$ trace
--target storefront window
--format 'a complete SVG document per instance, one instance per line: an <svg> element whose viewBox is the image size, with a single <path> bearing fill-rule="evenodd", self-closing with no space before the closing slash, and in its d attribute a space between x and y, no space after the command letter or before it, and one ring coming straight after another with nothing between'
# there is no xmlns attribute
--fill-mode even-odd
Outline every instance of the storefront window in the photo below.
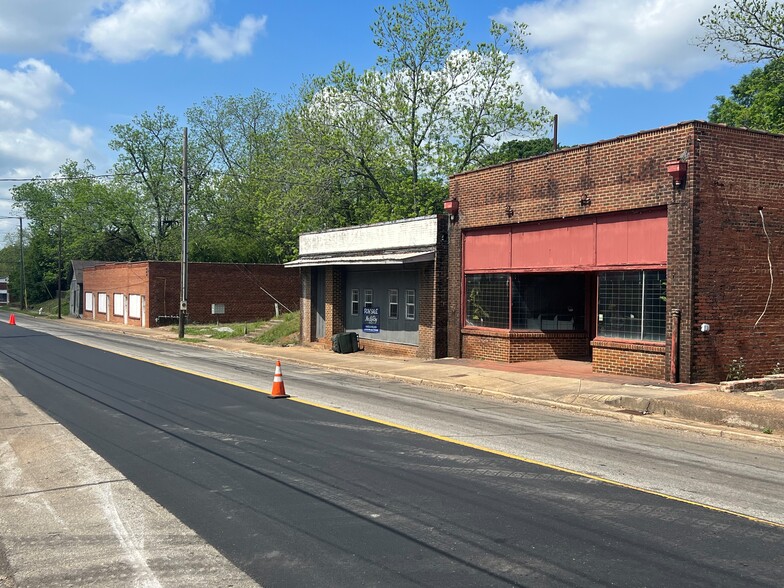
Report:
<svg viewBox="0 0 784 588"><path fill-rule="evenodd" d="M635 340L664 341L666 329L666 271L662 270L636 271L608 272L599 274L598 309L598 336Z"/></svg>
<svg viewBox="0 0 784 588"><path fill-rule="evenodd" d="M393 319L398 319L398 289L388 289L388 318Z"/></svg>
<svg viewBox="0 0 784 588"><path fill-rule="evenodd" d="M358 316L359 312L359 289L351 289L351 316Z"/></svg>
<svg viewBox="0 0 784 588"><path fill-rule="evenodd" d="M583 331L585 327L585 273L569 273L549 274L530 273L512 275L512 330L552 330Z"/></svg>
<svg viewBox="0 0 784 588"><path fill-rule="evenodd" d="M509 329L509 276L505 274L478 274L466 276L466 325L493 328Z"/></svg>
<svg viewBox="0 0 784 588"><path fill-rule="evenodd" d="M416 316L416 295L415 290L411 289L406 291L406 320L415 320Z"/></svg>

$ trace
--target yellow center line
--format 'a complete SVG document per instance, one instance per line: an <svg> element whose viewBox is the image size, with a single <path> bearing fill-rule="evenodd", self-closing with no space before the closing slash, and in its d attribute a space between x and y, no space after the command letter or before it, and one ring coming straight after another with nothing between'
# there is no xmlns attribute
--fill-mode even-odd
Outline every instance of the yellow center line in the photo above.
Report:
<svg viewBox="0 0 784 588"><path fill-rule="evenodd" d="M291 397L286 399L293 402L367 421L479 451L560 472L651 495L716 512L730 515L750 521L778 528L784 528L783 524L734 511L648 489L555 465L509 453L442 435L339 408L300 398ZM229 385L268 395L271 391L215 376L120 352L110 351L117 355Z"/></svg>

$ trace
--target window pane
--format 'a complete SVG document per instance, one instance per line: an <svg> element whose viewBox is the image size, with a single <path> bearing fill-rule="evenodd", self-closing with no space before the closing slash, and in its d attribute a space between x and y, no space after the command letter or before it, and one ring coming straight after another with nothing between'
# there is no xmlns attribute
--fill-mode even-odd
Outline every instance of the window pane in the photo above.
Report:
<svg viewBox="0 0 784 588"><path fill-rule="evenodd" d="M373 290L371 289L366 289L364 292L364 306L365 308L369 308L373 306Z"/></svg>
<svg viewBox="0 0 784 588"><path fill-rule="evenodd" d="M391 289L388 291L389 309L388 314L388 318L393 319L398 319L398 289Z"/></svg>
<svg viewBox="0 0 784 588"><path fill-rule="evenodd" d="M466 276L466 318L466 325L509 329L509 276L505 274L479 274Z"/></svg>
<svg viewBox="0 0 784 588"><path fill-rule="evenodd" d="M512 276L512 329L555 330L577 330L581 331L585 329L585 274L579 273L557 274L538 274L533 273Z"/></svg>
<svg viewBox="0 0 784 588"><path fill-rule="evenodd" d="M598 336L637 340L664 341L666 326L666 306L665 291L666 271L656 271L633 271L601 273L599 277L598 328Z"/></svg>
<svg viewBox="0 0 784 588"><path fill-rule="evenodd" d="M416 299L415 290L406 290L406 320L415 320L416 316Z"/></svg>
<svg viewBox="0 0 784 588"><path fill-rule="evenodd" d="M643 340L664 341L666 332L666 271L645 271L644 310Z"/></svg>
<svg viewBox="0 0 784 588"><path fill-rule="evenodd" d="M359 305L359 289L352 289L351 294L351 313L354 317L358 315Z"/></svg>

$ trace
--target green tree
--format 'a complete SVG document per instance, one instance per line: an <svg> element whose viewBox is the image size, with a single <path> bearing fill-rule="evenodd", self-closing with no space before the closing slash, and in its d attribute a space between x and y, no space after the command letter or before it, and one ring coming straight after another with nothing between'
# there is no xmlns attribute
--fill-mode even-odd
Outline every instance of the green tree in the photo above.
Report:
<svg viewBox="0 0 784 588"><path fill-rule="evenodd" d="M200 145L209 164L209 182L204 183L198 212L193 215L191 244L193 255L203 260L254 262L273 261L275 256L270 254L270 232L267 225L260 222L259 215L260 200L270 189L271 167L277 167L281 136L282 113L269 94L256 90L249 96L213 97L187 110L187 117L194 141Z"/></svg>
<svg viewBox="0 0 784 588"><path fill-rule="evenodd" d="M95 179L93 165L87 160L81 167L75 162L69 161L62 165L55 179L28 182L12 189L13 204L28 218L26 255L26 279L31 302L47 298L55 290L58 270L58 245L62 235L64 274L65 280L70 259L122 260L135 258L136 244L131 235L127 235L123 227L122 214L118 214L118 204L122 205L125 199L113 191L109 185Z"/></svg>
<svg viewBox="0 0 784 588"><path fill-rule="evenodd" d="M779 58L771 61L762 68L756 68L741 78L738 84L732 86L730 97L718 96L717 101L711 108L708 119L712 122L728 124L732 126L745 127L776 133L784 133L784 58Z"/></svg>
<svg viewBox="0 0 784 588"><path fill-rule="evenodd" d="M553 140L546 138L537 138L539 139L521 140L512 140L504 142L495 149L490 150L478 160L477 167L483 167L531 157L548 153L553 150Z"/></svg>
<svg viewBox="0 0 784 588"><path fill-rule="evenodd" d="M124 193L127 205L123 211L125 228L138 239L138 246L147 258L156 260L174 258L178 255L179 245L178 231L174 230L181 215L182 187L181 180L182 158L182 133L176 117L165 112L164 107L158 107L153 113L146 112L134 117L131 123L115 125L112 129L114 137L109 144L110 148L118 152L118 158L114 168L118 175L116 188Z"/></svg>
<svg viewBox="0 0 784 588"><path fill-rule="evenodd" d="M339 167L360 186L364 185L375 192L374 204L385 204L394 218L439 211L447 175L467 169L478 161L486 144L505 134L528 134L540 128L545 116L545 110L530 111L524 107L521 85L512 79L513 55L524 50L525 25L517 25L510 29L498 23L491 24L491 42L473 46L463 40L464 24L453 17L447 0L406 0L390 8L377 8L377 21L372 26L374 41L381 52L374 67L360 74L347 64L339 64L328 77L313 81L312 102L303 104L298 112L307 118L320 118L328 148L340 161ZM442 189L433 191L434 183L440 183ZM331 125L335 133L326 132Z"/></svg>
<svg viewBox="0 0 784 588"><path fill-rule="evenodd" d="M710 13L700 18L699 22L705 31L698 44L704 49L713 48L726 60L740 63L757 62L778 58L784 56L784 4L765 0L734 0L715 5Z"/></svg>

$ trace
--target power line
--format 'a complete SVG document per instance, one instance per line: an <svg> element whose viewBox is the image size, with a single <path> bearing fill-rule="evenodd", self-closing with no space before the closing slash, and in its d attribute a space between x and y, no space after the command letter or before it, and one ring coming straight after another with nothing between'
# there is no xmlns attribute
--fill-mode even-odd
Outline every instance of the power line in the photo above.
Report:
<svg viewBox="0 0 784 588"><path fill-rule="evenodd" d="M27 182L50 182L73 181L88 179L101 179L119 177L129 177L138 175L138 172L132 172L128 173L115 173L105 174L85 175L74 177L65 177L43 178L39 177L29 178L0 178L0 182L16 182L20 183Z"/></svg>

